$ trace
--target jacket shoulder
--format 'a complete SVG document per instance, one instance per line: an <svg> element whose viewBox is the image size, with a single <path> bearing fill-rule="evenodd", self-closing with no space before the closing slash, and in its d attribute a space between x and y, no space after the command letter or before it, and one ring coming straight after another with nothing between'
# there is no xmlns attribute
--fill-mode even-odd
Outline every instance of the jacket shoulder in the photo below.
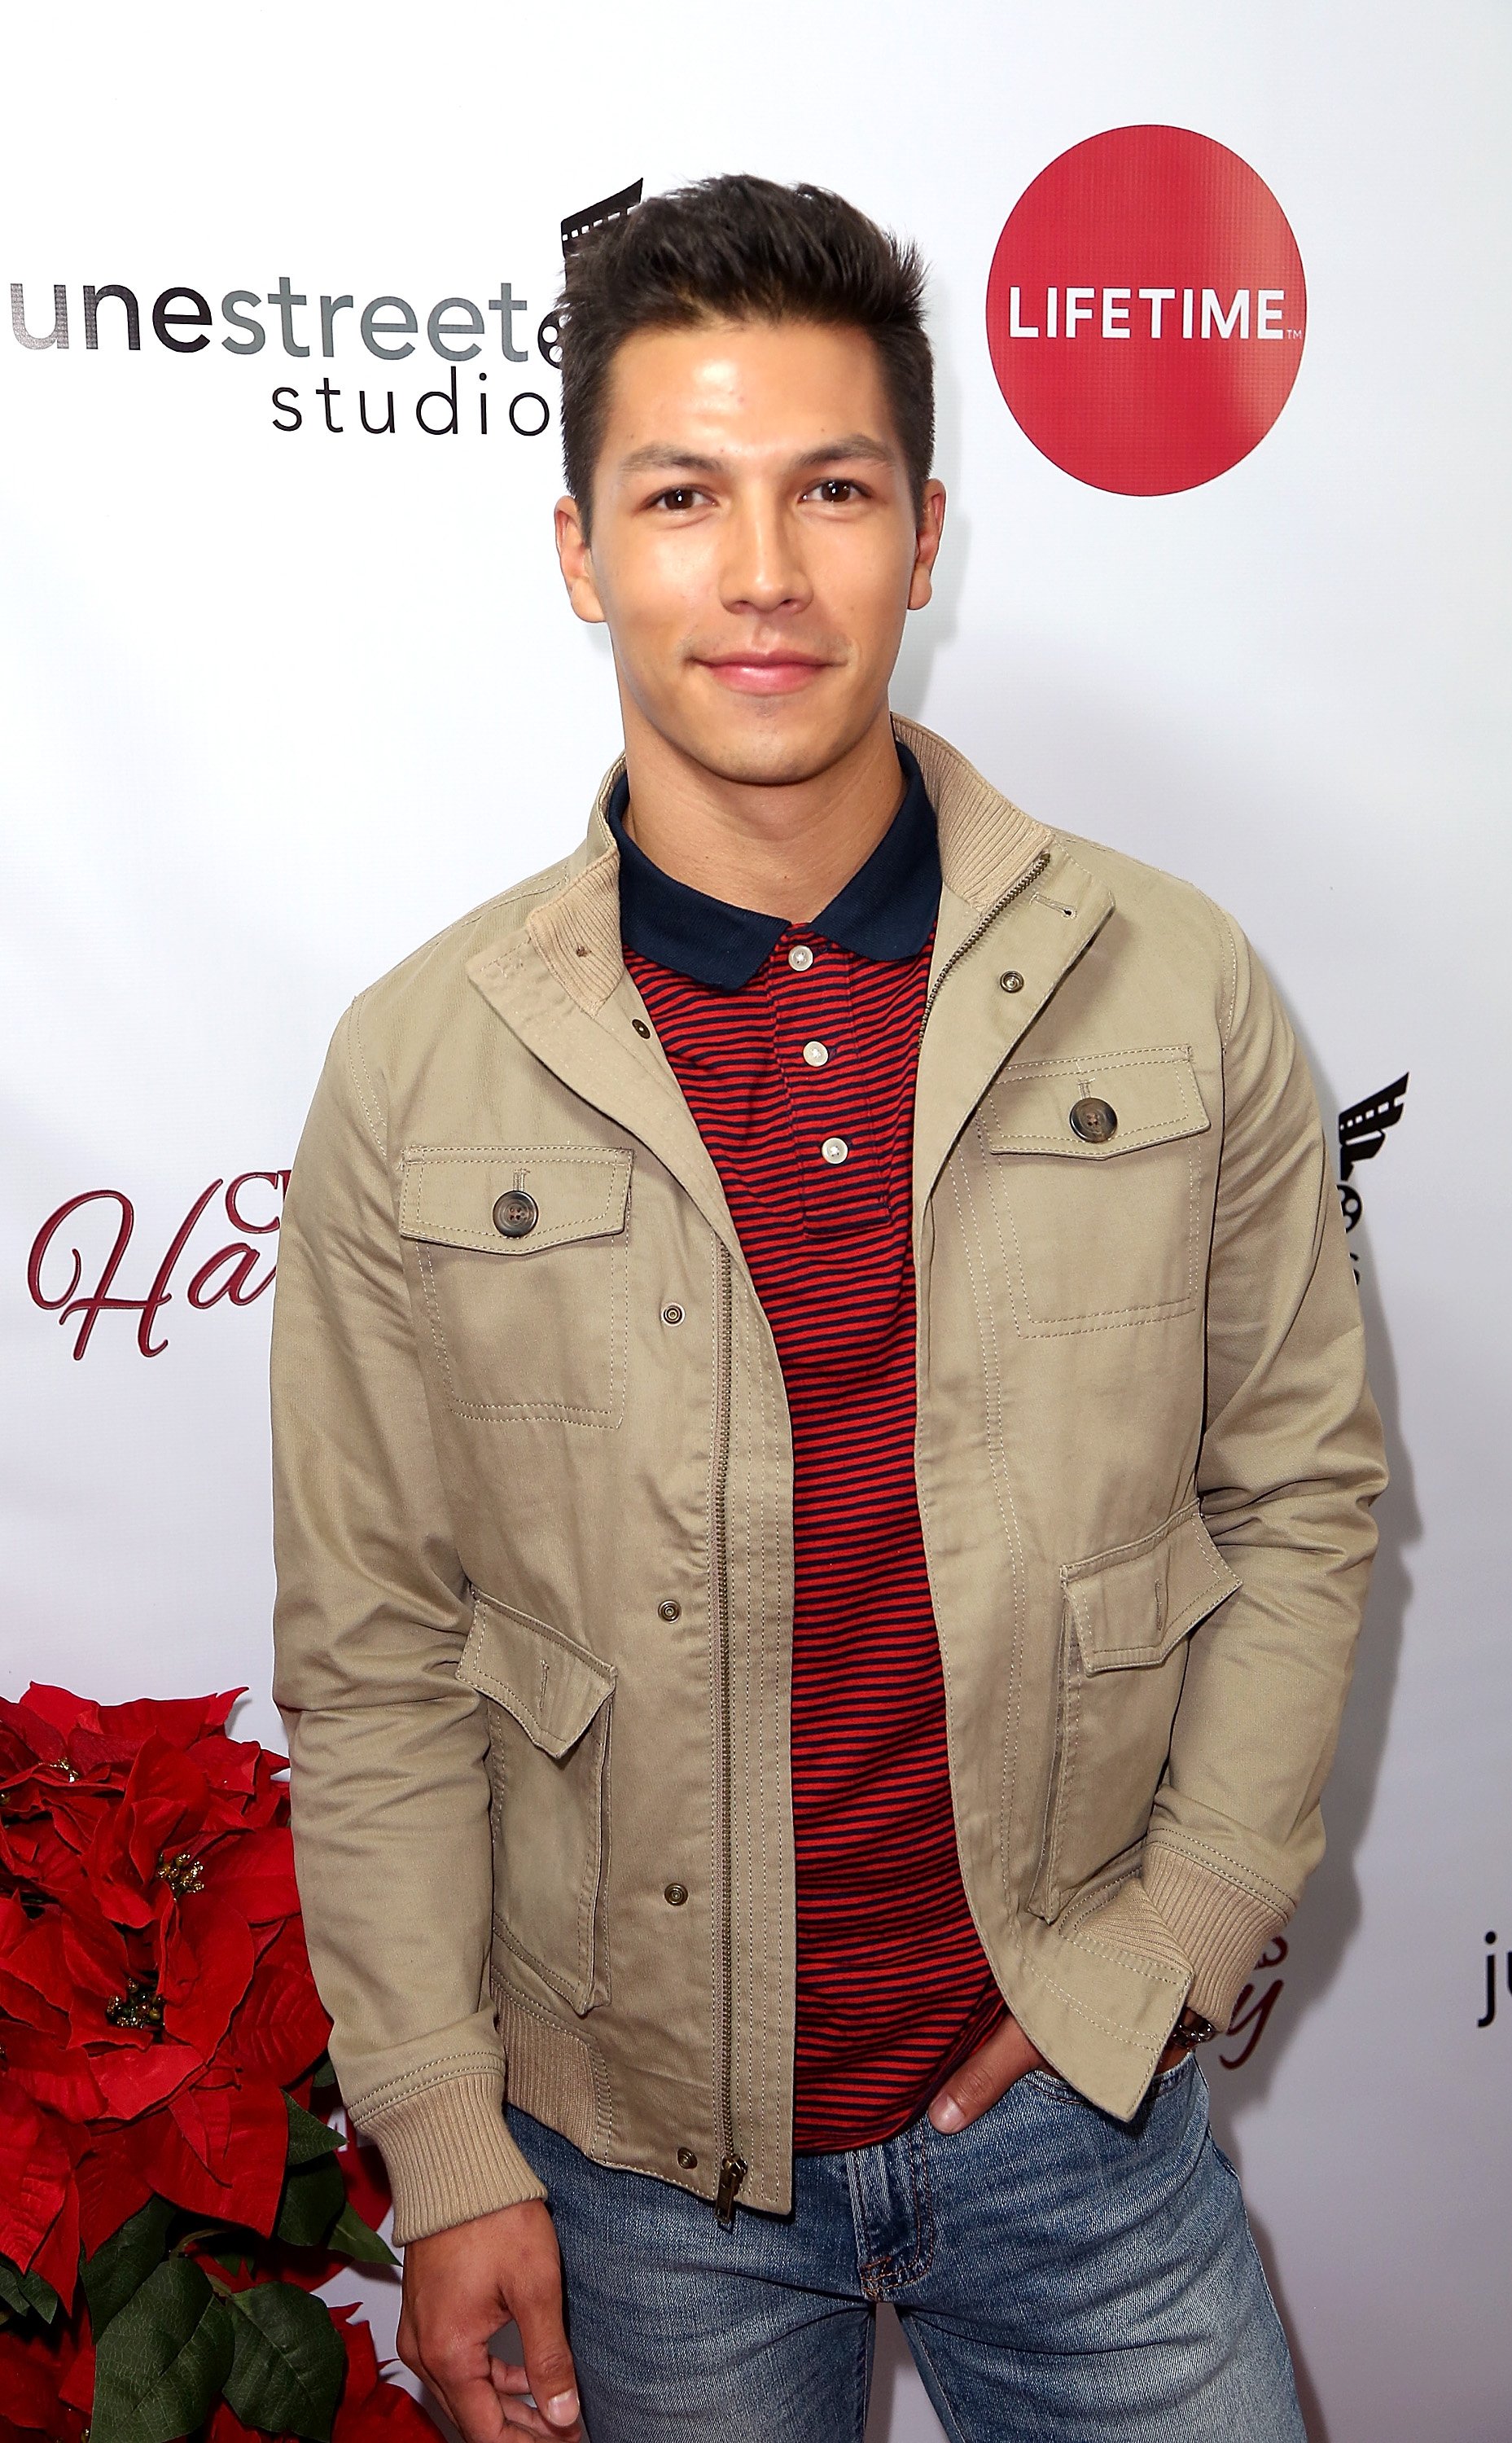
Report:
<svg viewBox="0 0 1512 2443"><path fill-rule="evenodd" d="M468 964L481 950L503 943L524 929L532 911L558 893L586 861L582 847L486 901L448 925L355 996L350 1018L371 1051L380 1059L403 1041L428 1041L476 1001L467 975Z"/></svg>
<svg viewBox="0 0 1512 2443"><path fill-rule="evenodd" d="M1064 832L1056 832L1057 844L1104 884L1112 894L1117 917L1143 937L1144 946L1164 958L1179 958L1190 972L1198 965L1210 969L1227 1030L1242 971L1250 965L1253 957L1242 929L1225 909L1191 882L1107 845Z"/></svg>

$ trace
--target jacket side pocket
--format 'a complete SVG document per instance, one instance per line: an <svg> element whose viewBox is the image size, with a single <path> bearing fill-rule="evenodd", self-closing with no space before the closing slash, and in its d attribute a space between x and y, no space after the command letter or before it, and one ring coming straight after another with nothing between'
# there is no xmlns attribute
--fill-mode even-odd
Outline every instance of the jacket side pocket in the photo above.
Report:
<svg viewBox="0 0 1512 2443"><path fill-rule="evenodd" d="M1189 1634L1241 1584L1216 1549L1194 1501L1147 1537L1062 1569L1063 1616L1057 1725L1041 1861L1029 1905L1043 1920L1053 1921L1076 1892L1141 1843L1165 1765L1184 1679Z"/></svg>
<svg viewBox="0 0 1512 2443"><path fill-rule="evenodd" d="M457 1666L458 1677L485 1699L489 1728L495 1925L501 1941L580 2015L609 1997L608 1943L603 1919L608 1850L608 1774L613 1668L560 1632L478 1590L471 1631Z"/></svg>

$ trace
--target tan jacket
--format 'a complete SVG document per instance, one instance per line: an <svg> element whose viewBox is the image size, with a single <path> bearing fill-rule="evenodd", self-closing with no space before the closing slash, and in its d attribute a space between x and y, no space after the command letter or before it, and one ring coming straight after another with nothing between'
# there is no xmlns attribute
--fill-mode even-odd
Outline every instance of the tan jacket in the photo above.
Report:
<svg viewBox="0 0 1512 2443"><path fill-rule="evenodd" d="M579 852L444 933L356 1001L338 1029L300 1150L283 1224L274 1344L278 1563L277 1695L287 1720L301 1898L345 2095L388 2158L403 2239L540 2192L501 2117L502 2089L595 2156L680 2184L776 2212L790 2203L794 1866L789 1777L792 1455L781 1371L714 1168L621 959L615 852L600 797ZM1310 1079L1272 989L1231 923L1191 887L1031 821L931 734L900 721L938 812L943 889L918 1078L914 1154L919 1495L944 1668L957 1846L975 1921L1003 1993L1036 2046L1089 2099L1130 2116L1185 2001L1219 2023L1322 1851L1320 1809L1361 1610L1384 1472L1354 1284ZM1117 1115L1111 1135L1078 1135L1068 1114L1090 1099Z"/></svg>

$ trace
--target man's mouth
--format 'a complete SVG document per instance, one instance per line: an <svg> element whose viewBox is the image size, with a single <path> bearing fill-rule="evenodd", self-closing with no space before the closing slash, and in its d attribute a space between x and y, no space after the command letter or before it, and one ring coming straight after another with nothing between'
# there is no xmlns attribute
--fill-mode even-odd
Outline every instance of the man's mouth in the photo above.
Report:
<svg viewBox="0 0 1512 2443"><path fill-rule="evenodd" d="M769 652L749 651L699 657L700 663L718 683L737 692L770 695L797 691L832 665L826 658L786 648Z"/></svg>

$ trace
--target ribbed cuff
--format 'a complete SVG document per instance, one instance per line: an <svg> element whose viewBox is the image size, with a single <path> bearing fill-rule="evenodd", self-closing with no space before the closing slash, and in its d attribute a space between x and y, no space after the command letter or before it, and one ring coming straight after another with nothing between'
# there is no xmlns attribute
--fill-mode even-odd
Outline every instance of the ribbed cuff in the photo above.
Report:
<svg viewBox="0 0 1512 2443"><path fill-rule="evenodd" d="M1145 1893L1194 1971L1187 2003L1221 2031L1228 2029L1240 1991L1268 1941L1286 1924L1288 1913L1191 1860L1184 1852L1152 1842L1146 1847L1140 1875Z"/></svg>
<svg viewBox="0 0 1512 2443"><path fill-rule="evenodd" d="M544 2197L546 2192L509 2134L503 2116L503 2066L497 2071L485 2069L446 2078L359 2118L361 2127L379 2144L394 2198L394 2240L400 2245L513 2204Z"/></svg>

